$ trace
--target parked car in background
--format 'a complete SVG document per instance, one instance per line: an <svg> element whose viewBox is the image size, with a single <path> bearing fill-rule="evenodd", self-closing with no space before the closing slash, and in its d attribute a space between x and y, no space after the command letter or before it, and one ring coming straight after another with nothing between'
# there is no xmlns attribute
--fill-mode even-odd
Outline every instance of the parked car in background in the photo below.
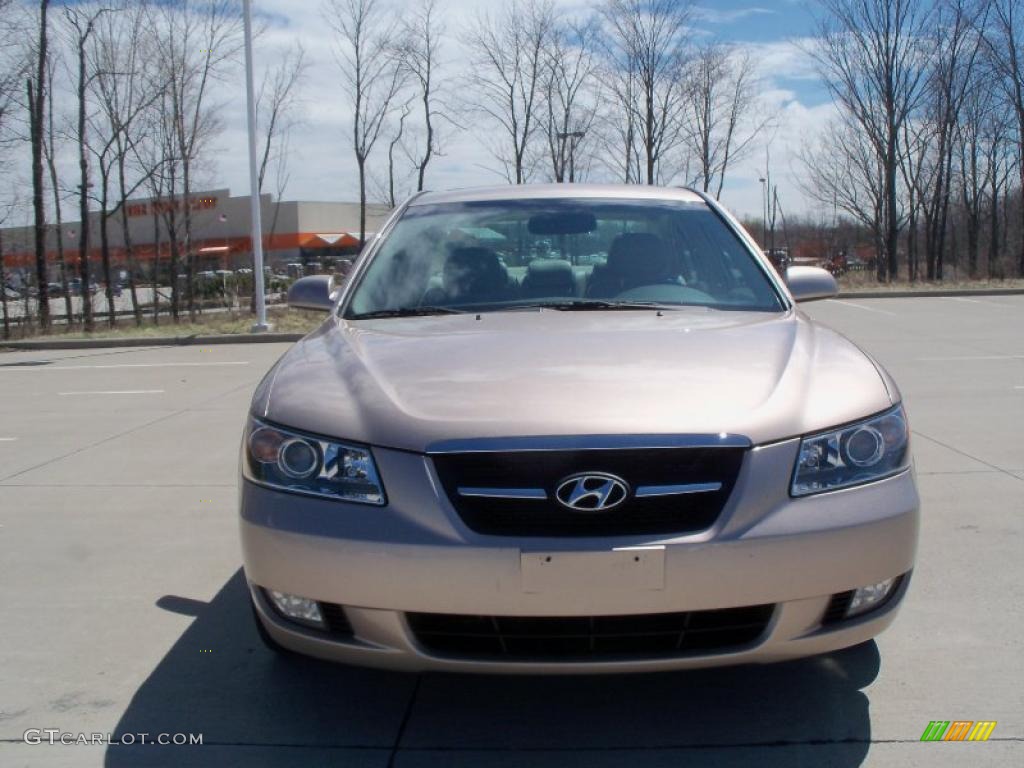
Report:
<svg viewBox="0 0 1024 768"><path fill-rule="evenodd" d="M82 295L82 282L80 278L75 277L68 280L68 288L71 295ZM90 294L96 294L99 290L99 286L95 281L90 281L88 288Z"/></svg>
<svg viewBox="0 0 1024 768"><path fill-rule="evenodd" d="M284 354L256 389L241 442L240 525L245 574L257 627L268 646L343 662L409 670L509 673L632 672L784 660L862 644L891 624L907 591L915 559L919 504L901 393L888 373L850 341L800 312L797 303L835 295L835 278L817 267L789 267L784 281L732 217L707 195L687 190L573 184L422 193L398 209L340 290L328 275L299 279L288 292L291 306L327 312L323 325ZM466 240L476 230L500 233L484 245Z"/></svg>

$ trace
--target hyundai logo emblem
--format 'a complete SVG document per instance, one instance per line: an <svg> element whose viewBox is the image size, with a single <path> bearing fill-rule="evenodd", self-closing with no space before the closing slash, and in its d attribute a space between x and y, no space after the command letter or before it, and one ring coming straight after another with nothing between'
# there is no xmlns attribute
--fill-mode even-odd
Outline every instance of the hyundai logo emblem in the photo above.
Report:
<svg viewBox="0 0 1024 768"><path fill-rule="evenodd" d="M558 484L555 496L562 505L575 511L586 512L606 511L617 507L627 499L629 491L625 481L613 475L600 473L583 473L568 477Z"/></svg>

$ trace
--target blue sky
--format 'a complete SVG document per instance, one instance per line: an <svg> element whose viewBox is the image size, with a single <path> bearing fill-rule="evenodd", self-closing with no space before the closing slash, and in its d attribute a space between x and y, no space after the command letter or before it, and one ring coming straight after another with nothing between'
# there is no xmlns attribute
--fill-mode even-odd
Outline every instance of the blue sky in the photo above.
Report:
<svg viewBox="0 0 1024 768"><path fill-rule="evenodd" d="M816 137L836 111L800 44L813 32L812 0L698 0L693 21L698 34L739 45L748 50L758 67L763 101L776 117L776 125L757 149L730 172L722 200L739 215L761 215L762 187L758 180L764 173L767 152L771 156L771 173L787 215L810 210L800 190L801 167L797 159L802 147ZM333 41L323 17L321 0L252 0L255 12L269 22L267 32L257 41L256 58L258 71L275 62L284 50L299 40L306 50L309 72L301 92L302 121L292 136L286 199L358 200L358 187L350 143L350 119L333 50ZM248 187L243 79L240 68L220 86L216 96L225 128L198 183L209 188L230 187L234 194L245 194ZM428 188L437 189L503 183L485 146L488 129L474 125L464 132L442 127L444 155L433 160L428 172ZM443 73L456 78L464 71L466 57L457 39L458 23L483 9L492 9L502 0L439 0L448 25L443 51ZM567 12L594 5L598 0L555 0ZM383 147L379 146L370 164L382 169ZM415 0L392 0L399 10ZM411 192L411 178L400 186Z"/></svg>
<svg viewBox="0 0 1024 768"><path fill-rule="evenodd" d="M770 154L771 179L778 184L780 199L787 214L809 211L799 187L801 168L797 158L802 146L812 140L834 114L833 104L800 44L813 32L814 22L810 9L815 0L698 0L695 5L694 24L697 34L744 46L758 65L762 99L776 117L774 130L764 136L765 141L729 174L722 200L740 215L761 216L763 188L758 179L765 174L766 154ZM275 20L266 36L258 43L257 60L274 61L276 51L300 39L307 52L311 72L304 88L304 121L292 140L289 184L284 197L303 199L357 199L358 190L349 139L350 124L320 0L253 0L255 10ZM473 126L464 132L443 131L444 156L433 159L427 176L428 188L437 189L503 183L485 147L489 129ZM243 155L231 149L244 147L244 105L239 91L226 112L229 117L215 176L239 194L247 186ZM448 38L443 45L444 71L457 76L464 67L465 56L456 37L459 23L481 10L494 9L501 0L439 0L448 25ZM600 0L555 0L569 14L595 5ZM416 0L393 0L398 9ZM378 147L376 168L382 168L383 153Z"/></svg>

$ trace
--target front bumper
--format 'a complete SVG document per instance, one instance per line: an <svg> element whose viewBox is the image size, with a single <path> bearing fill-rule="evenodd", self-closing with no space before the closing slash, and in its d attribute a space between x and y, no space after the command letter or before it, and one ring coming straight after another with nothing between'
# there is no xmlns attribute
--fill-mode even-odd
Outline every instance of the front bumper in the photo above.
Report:
<svg viewBox="0 0 1024 768"><path fill-rule="evenodd" d="M246 573L260 620L277 643L301 653L354 664L409 670L475 671L493 673L571 673L647 671L782 660L831 651L868 640L890 625L906 592L907 579L884 606L860 617L825 626L821 623L832 595L911 572L916 548L919 502L912 472L856 488L799 499L789 498L787 485L799 441L791 440L750 451L728 504L712 529L681 537L626 537L591 539L525 539L478 535L464 526L442 491L428 458L408 453L376 449L375 456L390 498L383 509L284 494L242 481L241 532ZM432 654L418 644L405 616L406 612L529 617L608 616L712 610L762 604L776 605L771 621L756 642L727 651L652 658L627 657L573 660L474 658ZM259 588L272 589L343 606L355 636L342 642L284 620L273 611ZM570 565L539 581L532 560L547 553ZM640 552L646 562L634 572L623 571L621 552Z"/></svg>

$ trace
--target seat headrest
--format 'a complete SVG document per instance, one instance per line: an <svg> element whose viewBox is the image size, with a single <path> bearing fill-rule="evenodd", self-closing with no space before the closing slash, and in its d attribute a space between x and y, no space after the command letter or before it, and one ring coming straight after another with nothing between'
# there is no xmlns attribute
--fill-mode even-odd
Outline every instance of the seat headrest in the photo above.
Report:
<svg viewBox="0 0 1024 768"><path fill-rule="evenodd" d="M624 233L615 237L610 247L607 268L618 277L627 277L633 283L657 282L666 278L669 271L669 256L664 241L656 235L649 233Z"/></svg>
<svg viewBox="0 0 1024 768"><path fill-rule="evenodd" d="M575 283L571 265L568 261L556 259L542 259L535 259L529 263L527 277L532 286L562 286Z"/></svg>
<svg viewBox="0 0 1024 768"><path fill-rule="evenodd" d="M444 267L443 280L446 291L453 296L480 294L497 291L507 286L508 276L496 253L484 247L459 247L451 250Z"/></svg>

